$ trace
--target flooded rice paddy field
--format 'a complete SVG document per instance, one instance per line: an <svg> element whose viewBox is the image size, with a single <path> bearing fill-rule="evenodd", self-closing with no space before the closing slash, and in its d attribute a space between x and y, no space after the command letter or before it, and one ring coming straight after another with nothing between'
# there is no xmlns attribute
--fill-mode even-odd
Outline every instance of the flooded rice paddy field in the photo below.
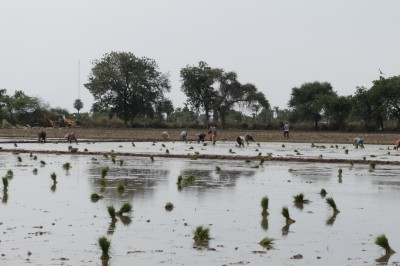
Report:
<svg viewBox="0 0 400 266"><path fill-rule="evenodd" d="M358 158L366 156L378 162L374 171L366 164L301 163L295 162L267 162L236 160L192 160L184 158L154 158L116 155L114 163L103 155L77 155L35 154L34 150L66 150L69 144L18 144L17 149L33 150L32 156L28 153L0 153L0 175L4 177L10 168L14 176L9 179L8 193L0 193L0 265L102 265L97 239L101 236L107 236L112 241L109 265L266 265L375 265L383 253L374 243L375 236L385 233L393 250L400 250L399 212L400 184L399 166L379 164L379 159L398 160L398 152L383 146L371 146L356 150L349 145L347 155L342 146L319 148L304 144L286 143L284 147L277 143L260 143L261 148L255 144L239 149L232 143L219 143L215 146L192 143L138 143L133 147L131 143L83 143L71 146L98 152L131 150L154 154L170 149L170 153L227 153L231 148L236 154L253 155L272 152L274 156L295 156L294 149L306 156L329 156ZM130 216L112 223L106 207L112 205L117 209L125 202L131 203L134 209ZM196 247L193 238L193 230L200 225L209 226L211 239L207 248ZM322 187L328 191L327 197L333 197L340 213L335 217L319 193ZM267 219L262 216L260 202L263 196L269 196L269 215ZM295 223L287 227L280 211L286 205ZM271 250L264 249L258 243L265 237L272 237L276 241ZM293 204L293 196L302 192L310 202L301 206ZM195 177L195 181L177 187L178 175ZM105 187L100 184L102 168L109 166ZM389 260L389 264L400 264L400 256L397 252ZM105 197L94 203L90 200L91 193L97 193ZM167 201L175 204L172 211L165 211ZM53 184L50 174L57 173L57 185ZM2 149L12 149L14 144L1 144ZM66 162L71 163L71 170L62 169ZM125 186L125 191L120 193L117 188L121 184ZM343 169L342 178L338 178L338 169ZM215 170L216 165L222 169L218 174ZM32 173L34 168L38 170L37 174ZM302 259L293 259L300 254Z"/></svg>

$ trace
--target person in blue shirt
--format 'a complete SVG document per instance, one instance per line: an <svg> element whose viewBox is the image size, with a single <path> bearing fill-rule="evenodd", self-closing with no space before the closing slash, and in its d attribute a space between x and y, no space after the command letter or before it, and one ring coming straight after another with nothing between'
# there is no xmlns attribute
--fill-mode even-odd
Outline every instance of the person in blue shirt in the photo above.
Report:
<svg viewBox="0 0 400 266"><path fill-rule="evenodd" d="M364 148L363 141L364 143L364 138L357 137L353 139L353 147L354 145L357 150L358 146L361 146L359 147Z"/></svg>

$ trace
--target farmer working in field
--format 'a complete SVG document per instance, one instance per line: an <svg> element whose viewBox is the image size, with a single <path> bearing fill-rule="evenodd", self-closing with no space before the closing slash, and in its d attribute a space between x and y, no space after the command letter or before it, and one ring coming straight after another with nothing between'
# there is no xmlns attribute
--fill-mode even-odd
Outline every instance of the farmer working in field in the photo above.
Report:
<svg viewBox="0 0 400 266"><path fill-rule="evenodd" d="M283 127L284 133L284 138L290 139L289 138L289 124L286 122Z"/></svg>
<svg viewBox="0 0 400 266"><path fill-rule="evenodd" d="M353 147L354 145L357 150L358 146L361 146L359 147L364 148L363 141L364 143L364 138L357 137L353 139Z"/></svg>
<svg viewBox="0 0 400 266"><path fill-rule="evenodd" d="M244 147L244 142L246 142L248 146L249 142L249 141L253 141L254 143L254 141L253 137L249 134L247 134L243 137L244 136L238 136L236 140L239 145L239 147L242 146Z"/></svg>
<svg viewBox="0 0 400 266"><path fill-rule="evenodd" d="M210 138L213 144L217 143L216 142L217 134L217 130L215 126L211 126L208 132L210 134Z"/></svg>
<svg viewBox="0 0 400 266"><path fill-rule="evenodd" d="M199 133L196 135L198 139L198 143L200 143L200 141L203 142L205 141L206 135L205 133Z"/></svg>
<svg viewBox="0 0 400 266"><path fill-rule="evenodd" d="M184 141L188 140L187 139L187 132L186 131L182 131L180 134L180 139Z"/></svg>

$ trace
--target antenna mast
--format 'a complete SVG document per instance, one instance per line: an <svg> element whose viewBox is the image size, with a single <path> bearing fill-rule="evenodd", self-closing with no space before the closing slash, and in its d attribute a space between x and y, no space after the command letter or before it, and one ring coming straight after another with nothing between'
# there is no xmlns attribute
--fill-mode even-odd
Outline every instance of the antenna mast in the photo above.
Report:
<svg viewBox="0 0 400 266"><path fill-rule="evenodd" d="M78 99L80 99L80 60L78 60Z"/></svg>

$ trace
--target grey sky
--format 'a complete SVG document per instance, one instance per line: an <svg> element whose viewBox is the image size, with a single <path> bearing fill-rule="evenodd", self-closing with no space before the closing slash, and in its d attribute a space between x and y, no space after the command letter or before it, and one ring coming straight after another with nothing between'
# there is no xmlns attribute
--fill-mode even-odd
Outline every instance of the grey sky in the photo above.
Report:
<svg viewBox="0 0 400 266"><path fill-rule="evenodd" d="M313 0L274 1L260 0L243 1L231 0L204 0L200 1L178 0L131 1L115 0L111 1L93 0L46 1L40 0L0 1L0 88L5 88L11 93L16 89L25 91L28 95L38 96L53 106L65 107L74 112L73 103L78 96L78 60L80 60L80 96L85 105L83 111L89 111L94 99L83 86L92 66L91 62L112 51L128 51L138 55L156 59L162 72L169 72L172 88L170 95L175 107L182 106L186 99L180 88L179 71L183 66L197 64L201 59L213 67L219 67L229 71L236 71L241 82L254 84L265 94L271 105L286 108L292 88L303 83L317 80L330 82L339 95L354 94L356 86L371 87L371 81L379 77L379 68L389 76L400 75L400 15L400 1L340 0L331 1Z"/></svg>

